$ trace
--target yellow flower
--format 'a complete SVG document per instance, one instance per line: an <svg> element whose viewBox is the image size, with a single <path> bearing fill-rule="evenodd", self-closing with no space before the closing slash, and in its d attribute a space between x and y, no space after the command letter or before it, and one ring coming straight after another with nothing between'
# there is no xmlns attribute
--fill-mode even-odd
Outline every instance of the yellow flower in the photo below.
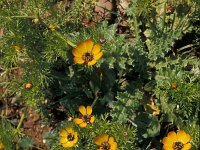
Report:
<svg viewBox="0 0 200 150"><path fill-rule="evenodd" d="M156 104L153 98L154 97L151 97L146 100L148 101L145 101L144 107L145 111L149 113L154 115L155 116L160 114L160 110L158 106Z"/></svg>
<svg viewBox="0 0 200 150"><path fill-rule="evenodd" d="M102 134L102 135L95 137L94 142L97 146L98 144L98 150L116 150L117 148L117 143L115 141L114 137L110 136L106 134Z"/></svg>
<svg viewBox="0 0 200 150"><path fill-rule="evenodd" d="M76 144L78 140L78 135L76 131L75 133L71 126L67 126L65 129L60 131L60 143L61 143L63 147L67 148L72 147Z"/></svg>
<svg viewBox="0 0 200 150"><path fill-rule="evenodd" d="M51 24L47 27L52 31L55 31L57 27L56 26L55 24Z"/></svg>
<svg viewBox="0 0 200 150"><path fill-rule="evenodd" d="M4 150L4 146L2 142L0 142L0 150Z"/></svg>
<svg viewBox="0 0 200 150"><path fill-rule="evenodd" d="M79 110L82 115L79 116L81 117L73 119L73 121L76 125L77 124L82 128L86 127L88 125L86 124L93 123L95 119L95 118L92 114L91 116L92 112L92 108L91 106L87 106L87 109L85 106L81 106L80 105Z"/></svg>
<svg viewBox="0 0 200 150"><path fill-rule="evenodd" d="M101 50L101 45L99 43L95 44L94 43L91 39L89 39L78 43L76 48L72 50L72 54L74 55L74 62L78 64L92 65L96 64L96 61L100 59L102 57L103 53Z"/></svg>
<svg viewBox="0 0 200 150"><path fill-rule="evenodd" d="M166 150L190 150L192 146L190 142L189 144L191 137L190 135L185 133L185 131L181 130L180 129L177 133L173 131L169 132L167 136L168 137L163 138L162 143L164 144L163 149Z"/></svg>
<svg viewBox="0 0 200 150"><path fill-rule="evenodd" d="M12 47L14 48L16 52L19 52L23 49L21 47L17 45L13 45Z"/></svg>

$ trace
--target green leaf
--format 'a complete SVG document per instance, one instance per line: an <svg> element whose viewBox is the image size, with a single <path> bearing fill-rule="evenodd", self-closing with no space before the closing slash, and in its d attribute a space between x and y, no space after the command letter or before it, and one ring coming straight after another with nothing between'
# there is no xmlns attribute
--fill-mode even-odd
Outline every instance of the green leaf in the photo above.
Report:
<svg viewBox="0 0 200 150"><path fill-rule="evenodd" d="M20 147L25 148L31 147L33 144L33 139L31 137L27 136L23 137L21 140Z"/></svg>
<svg viewBox="0 0 200 150"><path fill-rule="evenodd" d="M137 89L136 91L135 89L135 93L132 94L127 92L118 92L117 97L117 101L113 102L113 108L111 112L112 118L120 122L125 122L129 120L130 118L132 121L135 116L135 111L137 107L138 109L139 104L139 100L141 100L143 96L143 93Z"/></svg>
<svg viewBox="0 0 200 150"><path fill-rule="evenodd" d="M144 89L144 90L148 92L152 91L155 87L156 85L156 81L154 80L152 81L151 81L145 84Z"/></svg>
<svg viewBox="0 0 200 150"><path fill-rule="evenodd" d="M160 124L157 117L147 113L139 113L136 118L135 121L138 127L138 132L142 137L146 138L150 137L154 137L158 135L160 131Z"/></svg>

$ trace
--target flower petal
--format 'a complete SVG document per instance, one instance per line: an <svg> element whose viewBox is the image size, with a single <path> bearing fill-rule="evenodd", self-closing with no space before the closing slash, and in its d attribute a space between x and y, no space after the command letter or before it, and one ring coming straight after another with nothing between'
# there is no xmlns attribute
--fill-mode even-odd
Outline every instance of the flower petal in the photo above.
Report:
<svg viewBox="0 0 200 150"><path fill-rule="evenodd" d="M71 126L67 126L65 130L66 130L68 134L71 133L73 133L74 132Z"/></svg>
<svg viewBox="0 0 200 150"><path fill-rule="evenodd" d="M95 117L93 116L91 116L90 121L90 123L93 123L95 119Z"/></svg>
<svg viewBox="0 0 200 150"><path fill-rule="evenodd" d="M173 143L175 142L177 142L172 139L168 137L164 137L166 138L163 138L162 143L165 145L163 146L173 147Z"/></svg>
<svg viewBox="0 0 200 150"><path fill-rule="evenodd" d="M87 126L87 123L86 122L82 122L82 123L78 125L82 128L83 128Z"/></svg>
<svg viewBox="0 0 200 150"><path fill-rule="evenodd" d="M191 137L190 135L185 133L185 131L181 130L180 129L177 133L177 137L178 141L182 141L184 145L185 144L188 143L190 141Z"/></svg>
<svg viewBox="0 0 200 150"><path fill-rule="evenodd" d="M163 150L174 150L174 148L173 147L164 145L163 148Z"/></svg>
<svg viewBox="0 0 200 150"><path fill-rule="evenodd" d="M69 141L72 142L74 144L76 144L78 140L78 137L77 132L74 132L73 137L74 135L74 137L73 141Z"/></svg>
<svg viewBox="0 0 200 150"><path fill-rule="evenodd" d="M110 146L110 150L116 150L117 148L117 143L116 142L112 142L114 143L110 144L111 148Z"/></svg>
<svg viewBox="0 0 200 150"><path fill-rule="evenodd" d="M69 147L73 147L74 143L70 142L68 142L61 145L66 148Z"/></svg>
<svg viewBox="0 0 200 150"><path fill-rule="evenodd" d="M79 105L79 110L82 115L86 115L87 113L86 114L86 110L85 106L81 105L80 107Z"/></svg>
<svg viewBox="0 0 200 150"><path fill-rule="evenodd" d="M72 135L74 135L74 139L78 138L78 136L77 132L73 132L75 133Z"/></svg>
<svg viewBox="0 0 200 150"><path fill-rule="evenodd" d="M111 146L112 144L112 143L116 142L115 141L114 137L112 136L110 136L108 142Z"/></svg>
<svg viewBox="0 0 200 150"><path fill-rule="evenodd" d="M78 52L78 53L82 54L88 51L87 47L85 45L85 41L82 41L78 43L76 48Z"/></svg>
<svg viewBox="0 0 200 150"><path fill-rule="evenodd" d="M75 63L79 64L83 64L84 62L84 60L80 57L74 57L74 59L73 59Z"/></svg>
<svg viewBox="0 0 200 150"><path fill-rule="evenodd" d="M104 139L101 138L101 136L98 136L94 138L94 142L95 144L100 146L103 142L106 142L102 140Z"/></svg>
<svg viewBox="0 0 200 150"><path fill-rule="evenodd" d="M80 124L84 121L83 120L79 118L75 118L74 120L73 118L73 122L76 124Z"/></svg>
<svg viewBox="0 0 200 150"><path fill-rule="evenodd" d="M66 130L60 130L60 136L65 137L66 137L68 133L67 132Z"/></svg>
<svg viewBox="0 0 200 150"><path fill-rule="evenodd" d="M61 137L59 141L60 141L61 144L69 142L68 141L66 137Z"/></svg>
<svg viewBox="0 0 200 150"><path fill-rule="evenodd" d="M92 40L93 39L89 39L84 41L85 47L87 50L87 51L91 52L94 44Z"/></svg>
<svg viewBox="0 0 200 150"><path fill-rule="evenodd" d="M87 109L87 115L91 115L92 113L92 107L91 106L87 106L86 111Z"/></svg>
<svg viewBox="0 0 200 150"><path fill-rule="evenodd" d="M75 57L82 57L83 53L79 50L78 49L74 49L73 48L72 53Z"/></svg>
<svg viewBox="0 0 200 150"><path fill-rule="evenodd" d="M172 131L168 133L167 137L175 142L177 141L177 134L173 131Z"/></svg>
<svg viewBox="0 0 200 150"><path fill-rule="evenodd" d="M0 150L4 150L4 146L2 142L0 142Z"/></svg>
<svg viewBox="0 0 200 150"><path fill-rule="evenodd" d="M94 59L96 60L100 59L103 55L103 52L101 52L99 53L94 55Z"/></svg>
<svg viewBox="0 0 200 150"><path fill-rule="evenodd" d="M78 138L79 137L75 138L74 139L72 142L74 144L76 144L78 142Z"/></svg>
<svg viewBox="0 0 200 150"><path fill-rule="evenodd" d="M183 150L190 150L192 146L191 143L187 143L187 145L186 143L182 149Z"/></svg>
<svg viewBox="0 0 200 150"><path fill-rule="evenodd" d="M98 42L98 44L95 44L92 50L92 53L95 55L99 53L101 48L101 46Z"/></svg>
<svg viewBox="0 0 200 150"><path fill-rule="evenodd" d="M102 138L103 142L108 142L108 137L110 137L106 134L102 134L100 137Z"/></svg>
<svg viewBox="0 0 200 150"><path fill-rule="evenodd" d="M94 58L91 62L90 60L87 65L91 65L90 66L95 64L96 62L96 60Z"/></svg>

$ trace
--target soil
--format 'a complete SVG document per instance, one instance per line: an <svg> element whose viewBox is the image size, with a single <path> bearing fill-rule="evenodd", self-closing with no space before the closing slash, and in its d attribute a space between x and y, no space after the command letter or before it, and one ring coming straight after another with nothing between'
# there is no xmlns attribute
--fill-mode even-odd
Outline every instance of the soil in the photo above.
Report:
<svg viewBox="0 0 200 150"><path fill-rule="evenodd" d="M43 137L46 132L50 132L52 128L44 125L42 123L40 114L36 112L32 109L30 109L28 114L30 115L26 118L28 119L23 123L24 134L26 134L28 136L32 137L33 140L35 145L37 145L37 147L42 149L45 150L50 150L50 148L46 145L44 139L43 141ZM37 149L36 147L35 149Z"/></svg>

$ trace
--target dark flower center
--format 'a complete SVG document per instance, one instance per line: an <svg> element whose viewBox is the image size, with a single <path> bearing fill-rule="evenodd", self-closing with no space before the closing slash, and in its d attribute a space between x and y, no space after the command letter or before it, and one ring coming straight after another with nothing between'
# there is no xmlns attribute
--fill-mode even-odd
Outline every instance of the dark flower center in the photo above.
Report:
<svg viewBox="0 0 200 150"><path fill-rule="evenodd" d="M83 122L89 123L91 118L91 115L83 115L82 118Z"/></svg>
<svg viewBox="0 0 200 150"><path fill-rule="evenodd" d="M83 59L85 64L89 64L87 63L91 61L94 59L94 56L92 52L87 52L83 54L82 59Z"/></svg>
<svg viewBox="0 0 200 150"><path fill-rule="evenodd" d="M110 144L107 142L103 142L101 146L102 149L105 150L109 150L110 148Z"/></svg>
<svg viewBox="0 0 200 150"><path fill-rule="evenodd" d="M73 141L74 139L73 133L72 135L71 133L67 135L68 142L69 141Z"/></svg>
<svg viewBox="0 0 200 150"><path fill-rule="evenodd" d="M173 145L174 150L182 150L183 146L184 146L182 142L178 141L179 142L175 142Z"/></svg>

